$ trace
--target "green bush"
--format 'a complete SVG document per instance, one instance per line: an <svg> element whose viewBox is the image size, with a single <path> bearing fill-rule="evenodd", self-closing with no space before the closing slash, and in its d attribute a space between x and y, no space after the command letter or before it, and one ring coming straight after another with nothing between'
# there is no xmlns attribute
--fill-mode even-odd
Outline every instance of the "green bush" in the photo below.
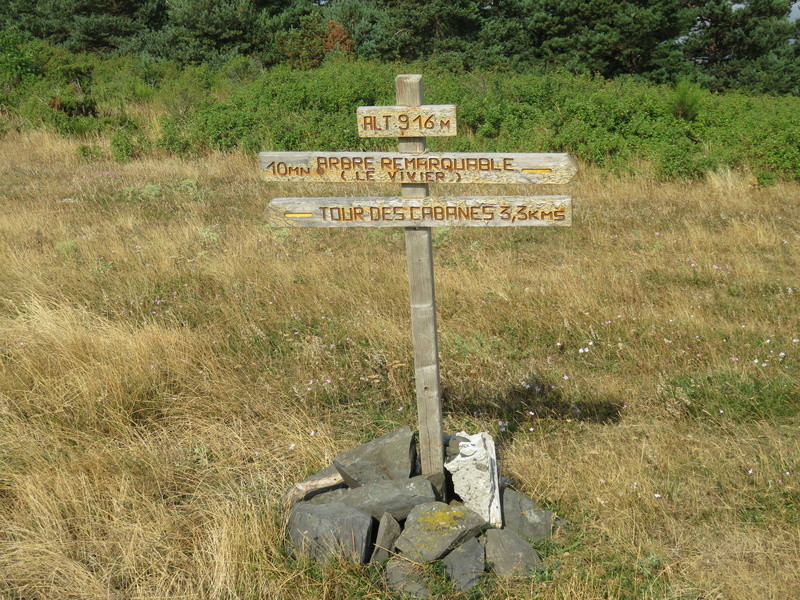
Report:
<svg viewBox="0 0 800 600"><path fill-rule="evenodd" d="M14 103L8 103L8 122L47 127L66 135L109 135L116 160L129 160L152 150L148 137L163 151L183 156L215 151L393 149L395 141L358 138L354 115L356 106L394 104L394 76L399 72L424 72L427 102L458 105L459 136L429 139L429 148L440 151L567 152L617 173L635 173L644 169L663 179L694 178L721 167L750 169L763 184L785 179L800 179L800 98L727 93L713 94L684 81L675 87L646 83L628 76L608 81L602 77L558 72L540 73L454 72L439 65L399 65L353 60L342 53L330 52L315 70L299 70L283 65L264 70L253 59L233 58L215 68L205 64L181 67L174 63L143 58L78 55L43 45L29 48L7 31L0 43L0 60L11 61L22 78L6 75L6 90L13 89ZM135 126L143 103L159 114L158 125L147 131Z"/></svg>
<svg viewBox="0 0 800 600"><path fill-rule="evenodd" d="M41 69L38 57L34 47L25 43L22 35L14 30L0 30L0 105L6 105L13 102L16 92L28 82L40 75Z"/></svg>
<svg viewBox="0 0 800 600"><path fill-rule="evenodd" d="M126 162L144 155L150 151L151 144L147 137L134 126L129 126L117 130L111 137L111 149L114 160L120 162Z"/></svg>
<svg viewBox="0 0 800 600"><path fill-rule="evenodd" d="M89 162L101 159L105 157L103 151L97 143L85 143L83 144L79 144L76 149L76 153L79 159Z"/></svg>

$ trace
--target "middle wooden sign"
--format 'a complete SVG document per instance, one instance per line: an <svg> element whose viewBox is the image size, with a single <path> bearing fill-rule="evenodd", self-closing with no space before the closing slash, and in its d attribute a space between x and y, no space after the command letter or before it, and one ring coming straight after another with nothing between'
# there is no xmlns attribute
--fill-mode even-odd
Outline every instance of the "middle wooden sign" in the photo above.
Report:
<svg viewBox="0 0 800 600"><path fill-rule="evenodd" d="M258 155L264 178L268 181L375 183L461 183L484 184L559 184L568 182L577 170L577 166L568 154L548 153L427 153L416 155L394 152L263 152Z"/></svg>

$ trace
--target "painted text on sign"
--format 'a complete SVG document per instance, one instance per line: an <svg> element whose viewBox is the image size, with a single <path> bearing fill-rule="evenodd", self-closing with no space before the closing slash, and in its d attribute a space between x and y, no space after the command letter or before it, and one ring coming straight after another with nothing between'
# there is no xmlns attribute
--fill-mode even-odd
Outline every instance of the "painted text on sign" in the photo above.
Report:
<svg viewBox="0 0 800 600"><path fill-rule="evenodd" d="M517 226L571 226L571 200L568 196L494 197L433 198L417 199L384 197L374 198L275 198L270 205L270 222L274 225L301 227L407 227L462 226L502 227Z"/></svg>

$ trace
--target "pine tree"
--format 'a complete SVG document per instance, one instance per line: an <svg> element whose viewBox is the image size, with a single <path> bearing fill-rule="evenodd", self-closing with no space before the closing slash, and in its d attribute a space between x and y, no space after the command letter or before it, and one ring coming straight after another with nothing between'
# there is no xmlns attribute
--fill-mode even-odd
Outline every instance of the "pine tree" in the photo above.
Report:
<svg viewBox="0 0 800 600"><path fill-rule="evenodd" d="M755 0L735 3L727 0L711 0L696 5L696 21L683 42L682 49L687 59L695 65L702 82L710 88L719 90L742 87L756 91L778 93L800 93L800 26L788 20L792 4L791 0Z"/></svg>
<svg viewBox="0 0 800 600"><path fill-rule="evenodd" d="M610 77L622 74L645 74L661 69L676 69L681 57L677 40L691 25L691 11L679 0L663 0L656 2L639 0L497 0L492 3L492 13L482 34L484 43L492 54L506 57L512 63L566 68L573 71L598 73Z"/></svg>

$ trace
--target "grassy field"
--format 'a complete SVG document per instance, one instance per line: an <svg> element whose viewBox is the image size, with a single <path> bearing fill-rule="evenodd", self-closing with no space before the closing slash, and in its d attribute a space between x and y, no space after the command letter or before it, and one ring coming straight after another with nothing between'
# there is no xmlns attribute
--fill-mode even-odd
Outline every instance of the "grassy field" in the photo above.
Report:
<svg viewBox="0 0 800 600"><path fill-rule="evenodd" d="M271 230L264 225L264 206L270 196L356 194L366 191L302 185L281 188L260 181L253 155L221 154L194 160L157 156L124 164L79 156L78 143L44 133L8 133L0 144L0 599L385 599L379 572L353 564L316 567L289 559L282 550L285 514L279 497L293 482L326 465L336 453L403 424L415 425L408 299L401 230ZM696 183L661 183L645 178L615 179L584 167L573 185L575 220L572 229L438 229L434 237L446 430L489 431L496 436L505 476L570 523L567 530L540 548L548 568L535 578L486 583L479 594L459 595L438 584L441 598L784 600L800 596L800 183L760 187L746 174L719 171ZM518 188L448 190L458 194L525 193Z"/></svg>

